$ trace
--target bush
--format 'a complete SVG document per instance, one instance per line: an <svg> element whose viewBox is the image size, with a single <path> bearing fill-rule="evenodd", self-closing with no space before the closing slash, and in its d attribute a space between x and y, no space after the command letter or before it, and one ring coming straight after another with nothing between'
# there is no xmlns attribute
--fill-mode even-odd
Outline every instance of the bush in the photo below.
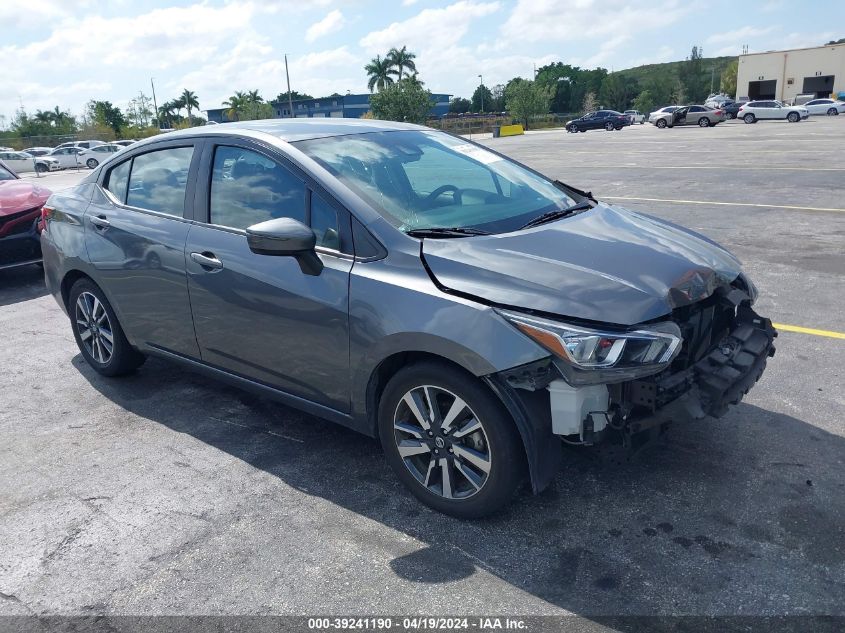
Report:
<svg viewBox="0 0 845 633"><path fill-rule="evenodd" d="M413 77L408 77L386 87L380 92L371 95L370 100L371 111L374 118L378 119L423 124L434 104L430 91L423 88L422 84Z"/></svg>

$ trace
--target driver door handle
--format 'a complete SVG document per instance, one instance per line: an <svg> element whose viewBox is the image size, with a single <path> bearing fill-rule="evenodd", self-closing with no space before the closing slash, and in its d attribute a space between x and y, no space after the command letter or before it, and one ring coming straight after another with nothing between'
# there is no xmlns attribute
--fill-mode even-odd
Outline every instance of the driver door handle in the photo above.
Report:
<svg viewBox="0 0 845 633"><path fill-rule="evenodd" d="M223 263L215 257L213 253L208 253L190 252L190 258L204 268L212 270L219 270L223 269Z"/></svg>
<svg viewBox="0 0 845 633"><path fill-rule="evenodd" d="M92 216L90 219L91 224L100 229L105 229L110 227L110 223L108 219L103 215L98 216Z"/></svg>

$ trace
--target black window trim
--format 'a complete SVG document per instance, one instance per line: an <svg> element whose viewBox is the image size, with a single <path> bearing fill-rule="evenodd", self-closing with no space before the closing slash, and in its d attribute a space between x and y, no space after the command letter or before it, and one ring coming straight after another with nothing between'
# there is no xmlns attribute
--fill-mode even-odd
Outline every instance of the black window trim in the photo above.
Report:
<svg viewBox="0 0 845 633"><path fill-rule="evenodd" d="M97 184L102 192L110 201L121 209L148 214L153 216L187 222L191 221L189 215L193 205L194 192L196 180L193 176L198 169L201 156L201 148L197 138L188 138L186 139L176 139L155 143L138 148L124 159L104 170L98 179ZM158 151L169 149L175 149L191 147L193 152L187 178L183 212L181 216L126 204L126 199L120 200L105 186L113 170L129 161L129 180L127 184L126 197L128 197L129 186L135 157Z"/></svg>

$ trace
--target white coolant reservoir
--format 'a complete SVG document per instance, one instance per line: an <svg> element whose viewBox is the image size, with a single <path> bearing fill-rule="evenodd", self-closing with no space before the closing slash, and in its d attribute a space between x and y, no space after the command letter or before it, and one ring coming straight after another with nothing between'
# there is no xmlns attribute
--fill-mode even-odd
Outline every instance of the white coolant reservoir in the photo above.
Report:
<svg viewBox="0 0 845 633"><path fill-rule="evenodd" d="M606 412L609 405L609 393L606 385L594 385L575 387L562 380L554 380L547 387L550 393L551 414L554 434L561 435L582 435L584 419L592 412ZM605 415L592 415L593 429L596 433L606 427L607 420Z"/></svg>

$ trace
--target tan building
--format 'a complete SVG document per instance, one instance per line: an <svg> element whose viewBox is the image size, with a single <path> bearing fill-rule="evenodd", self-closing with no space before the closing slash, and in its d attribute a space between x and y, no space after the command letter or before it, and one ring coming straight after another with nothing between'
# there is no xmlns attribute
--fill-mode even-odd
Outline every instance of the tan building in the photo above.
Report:
<svg viewBox="0 0 845 633"><path fill-rule="evenodd" d="M774 99L790 102L799 94L812 94L816 97L836 97L840 93L845 94L845 44L839 44L809 48L748 54L739 56L736 98L741 99Z"/></svg>

